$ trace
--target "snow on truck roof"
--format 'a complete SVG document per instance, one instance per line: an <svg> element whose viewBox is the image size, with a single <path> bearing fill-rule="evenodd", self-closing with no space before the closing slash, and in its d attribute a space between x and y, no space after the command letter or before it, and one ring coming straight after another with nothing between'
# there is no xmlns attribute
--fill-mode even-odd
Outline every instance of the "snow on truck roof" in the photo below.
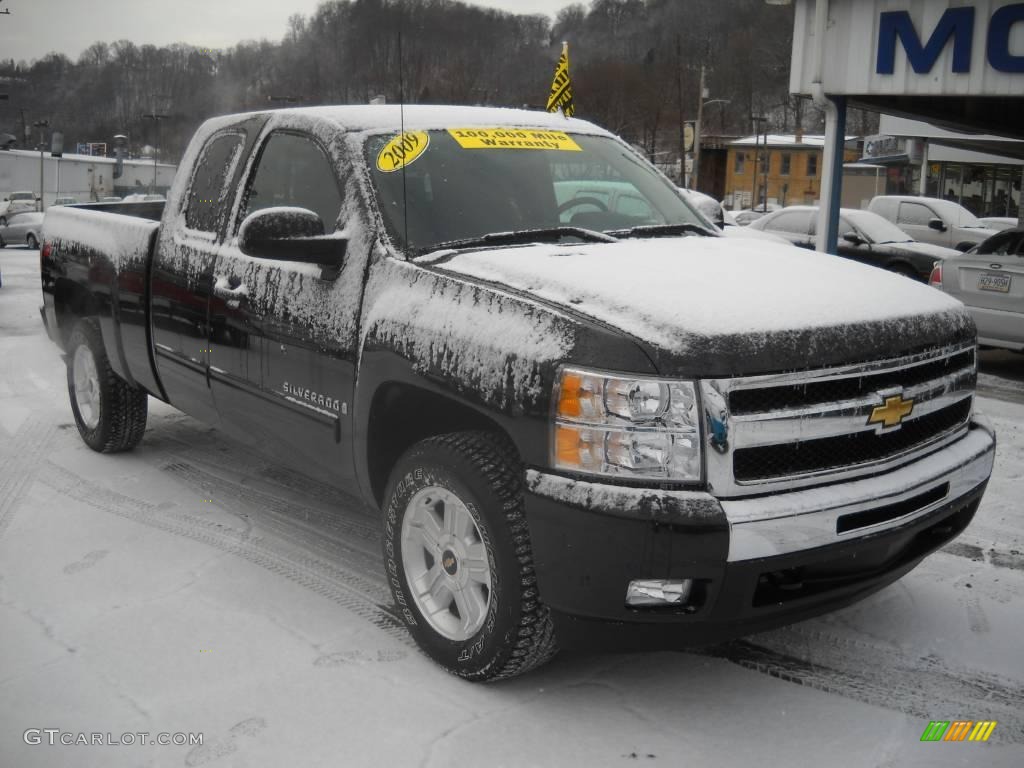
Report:
<svg viewBox="0 0 1024 768"><path fill-rule="evenodd" d="M439 130L462 127L526 127L595 135L612 135L607 131L587 121L574 118L565 118L561 114L521 109L438 105L406 105L403 110L398 104L386 105L345 105L265 110L250 114L265 114L287 121L291 117L299 121L314 119L333 123L343 130L353 132L399 131L404 124L404 130ZM214 118L219 122L225 118Z"/></svg>

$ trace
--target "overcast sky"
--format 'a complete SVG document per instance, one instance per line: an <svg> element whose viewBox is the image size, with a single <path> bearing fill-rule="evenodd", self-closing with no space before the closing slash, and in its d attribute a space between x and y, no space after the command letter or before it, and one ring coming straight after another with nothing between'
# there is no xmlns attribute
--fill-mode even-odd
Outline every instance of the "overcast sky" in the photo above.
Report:
<svg viewBox="0 0 1024 768"><path fill-rule="evenodd" d="M35 60L52 51L62 52L74 60L93 42L129 39L139 44L148 43L160 45L179 42L215 48L227 47L245 39L279 39L285 34L287 18L296 12L308 17L323 0L0 0L0 10L9 9L11 15L0 15L0 59ZM572 0L472 0L471 4L491 7L519 13L543 13L552 17Z"/></svg>

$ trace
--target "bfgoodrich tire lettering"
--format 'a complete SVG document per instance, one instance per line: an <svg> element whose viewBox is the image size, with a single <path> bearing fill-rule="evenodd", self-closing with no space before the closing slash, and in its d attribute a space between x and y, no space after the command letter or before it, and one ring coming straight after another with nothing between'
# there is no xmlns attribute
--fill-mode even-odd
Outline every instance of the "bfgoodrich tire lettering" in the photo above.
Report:
<svg viewBox="0 0 1024 768"><path fill-rule="evenodd" d="M413 447L397 462L386 489L384 515L384 556L386 572L397 607L414 639L428 656L453 674L474 681L498 680L527 672L549 660L557 651L550 614L539 598L527 526L523 510L522 467L513 449L499 436L481 432L461 432L426 439ZM423 613L423 602L413 591L403 563L403 524L413 498L430 488L443 489L445 494L456 497L472 517L486 554L490 570L486 617L478 630L464 640L451 639L438 631Z"/></svg>
<svg viewBox="0 0 1024 768"><path fill-rule="evenodd" d="M98 327L92 320L83 320L76 325L69 339L68 350L67 378L70 401L77 427L84 442L95 451L109 453L130 450L140 442L145 430L148 412L148 396L145 391L131 386L116 375L110 366ZM93 407L80 407L79 401L83 399L83 367L90 369L86 378L95 375ZM76 391L76 373L78 377L78 387Z"/></svg>

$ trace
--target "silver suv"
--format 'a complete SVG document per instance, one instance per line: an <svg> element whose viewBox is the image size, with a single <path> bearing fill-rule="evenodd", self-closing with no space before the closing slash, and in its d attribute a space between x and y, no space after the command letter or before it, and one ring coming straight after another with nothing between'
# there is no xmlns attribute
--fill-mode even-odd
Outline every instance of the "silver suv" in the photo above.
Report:
<svg viewBox="0 0 1024 768"><path fill-rule="evenodd" d="M987 228L969 211L958 203L936 198L890 195L874 197L869 205L869 210L889 220L915 240L964 251L995 234L996 230Z"/></svg>

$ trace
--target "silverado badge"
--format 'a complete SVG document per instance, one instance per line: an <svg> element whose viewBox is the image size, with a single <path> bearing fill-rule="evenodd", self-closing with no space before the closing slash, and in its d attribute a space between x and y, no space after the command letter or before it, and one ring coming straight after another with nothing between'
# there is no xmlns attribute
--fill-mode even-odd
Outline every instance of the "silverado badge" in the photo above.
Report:
<svg viewBox="0 0 1024 768"><path fill-rule="evenodd" d="M912 412L914 404L914 399L903 399L902 395L898 393L892 396L885 397L883 405L874 407L868 420L868 425L879 425L882 431L897 428L901 425L902 420Z"/></svg>

